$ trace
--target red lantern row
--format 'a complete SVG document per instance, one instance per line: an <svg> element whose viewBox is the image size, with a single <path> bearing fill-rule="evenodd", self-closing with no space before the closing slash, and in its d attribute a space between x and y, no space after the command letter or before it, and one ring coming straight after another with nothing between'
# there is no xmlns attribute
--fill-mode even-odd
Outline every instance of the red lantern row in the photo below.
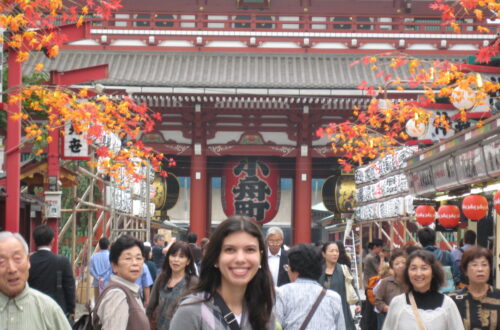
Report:
<svg viewBox="0 0 500 330"><path fill-rule="evenodd" d="M478 221L484 218L488 213L488 203L486 197L479 195L469 195L463 199L462 206L462 211L469 220ZM460 209L454 205L443 205L438 210L438 220L440 225L446 228L452 228L457 226L460 221ZM421 205L416 208L416 221L423 226L431 225L435 218L435 211L433 207L429 205ZM494 195L494 205L496 210L500 215L500 190Z"/></svg>

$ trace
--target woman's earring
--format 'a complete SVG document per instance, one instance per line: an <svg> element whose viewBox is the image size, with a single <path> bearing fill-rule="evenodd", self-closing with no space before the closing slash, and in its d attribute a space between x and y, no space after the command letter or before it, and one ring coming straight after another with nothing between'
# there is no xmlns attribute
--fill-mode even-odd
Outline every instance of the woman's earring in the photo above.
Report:
<svg viewBox="0 0 500 330"><path fill-rule="evenodd" d="M216 264L213 266L216 268L218 268L218 265Z"/></svg>
<svg viewBox="0 0 500 330"><path fill-rule="evenodd" d="M259 269L263 268L262 267L262 265L259 265Z"/></svg>

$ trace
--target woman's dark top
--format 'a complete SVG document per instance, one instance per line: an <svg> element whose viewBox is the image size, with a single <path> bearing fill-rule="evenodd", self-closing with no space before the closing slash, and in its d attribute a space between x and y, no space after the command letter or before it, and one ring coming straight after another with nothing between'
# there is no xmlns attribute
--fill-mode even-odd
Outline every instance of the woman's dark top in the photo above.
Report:
<svg viewBox="0 0 500 330"><path fill-rule="evenodd" d="M468 291L467 288L462 289L449 295L456 304L463 320L465 330L481 330L500 329L500 290L494 288L490 286L486 296L476 300Z"/></svg>
<svg viewBox="0 0 500 330"><path fill-rule="evenodd" d="M147 266L151 276L151 277L154 282L157 276L157 269L155 263L153 261L147 260L149 261L145 261L146 265Z"/></svg>
<svg viewBox="0 0 500 330"><path fill-rule="evenodd" d="M442 306L444 299L444 295L438 292L434 291L428 291L424 293L417 292L412 290L415 300L417 307L420 309L426 310L435 309ZM406 294L406 300L407 304L411 304L409 300L408 294Z"/></svg>
<svg viewBox="0 0 500 330"><path fill-rule="evenodd" d="M323 273L320 278L319 281L320 284L327 289L331 289L339 294L341 298L343 314L347 330L355 330L354 320L351 313L350 306L347 302L346 296L345 279L341 264L337 263L334 270L333 274L326 274L323 267Z"/></svg>

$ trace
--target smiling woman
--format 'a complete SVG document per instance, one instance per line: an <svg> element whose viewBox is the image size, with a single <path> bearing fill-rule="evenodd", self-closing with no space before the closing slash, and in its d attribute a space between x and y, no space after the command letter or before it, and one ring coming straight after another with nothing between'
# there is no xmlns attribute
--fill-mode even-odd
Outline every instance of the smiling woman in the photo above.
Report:
<svg viewBox="0 0 500 330"><path fill-rule="evenodd" d="M444 273L441 264L437 261L432 252L425 250L417 250L410 254L406 263L406 269L403 276L405 284L409 289L409 291L393 298L390 304L388 312L383 325L383 330L422 330L426 329L445 330L463 330L464 328L457 307L451 298L438 292L444 281Z"/></svg>
<svg viewBox="0 0 500 330"><path fill-rule="evenodd" d="M272 312L274 301L274 290L267 260L266 250L260 228L253 222L241 216L236 216L223 221L216 229L210 238L201 267L200 281L193 293L189 295L182 301L171 322L170 329L176 330L216 329L235 329L248 330L275 329L275 321Z"/></svg>

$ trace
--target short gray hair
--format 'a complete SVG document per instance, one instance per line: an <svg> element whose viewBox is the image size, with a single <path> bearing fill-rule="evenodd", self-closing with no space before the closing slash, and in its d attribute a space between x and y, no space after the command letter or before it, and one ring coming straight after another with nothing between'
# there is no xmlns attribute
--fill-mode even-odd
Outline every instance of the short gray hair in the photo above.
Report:
<svg viewBox="0 0 500 330"><path fill-rule="evenodd" d="M14 238L18 240L23 246L25 250L26 254L29 254L29 250L28 245L23 237L23 236L18 233L14 233L7 231L4 231L0 232L0 242L1 242L9 238Z"/></svg>
<svg viewBox="0 0 500 330"><path fill-rule="evenodd" d="M155 234L153 238L153 242L156 242L161 239L165 239L164 235L162 234Z"/></svg>
<svg viewBox="0 0 500 330"><path fill-rule="evenodd" d="M283 240L284 238L284 234L281 228L277 227L270 227L267 232L265 238L267 242L267 239L272 235L280 235Z"/></svg>

